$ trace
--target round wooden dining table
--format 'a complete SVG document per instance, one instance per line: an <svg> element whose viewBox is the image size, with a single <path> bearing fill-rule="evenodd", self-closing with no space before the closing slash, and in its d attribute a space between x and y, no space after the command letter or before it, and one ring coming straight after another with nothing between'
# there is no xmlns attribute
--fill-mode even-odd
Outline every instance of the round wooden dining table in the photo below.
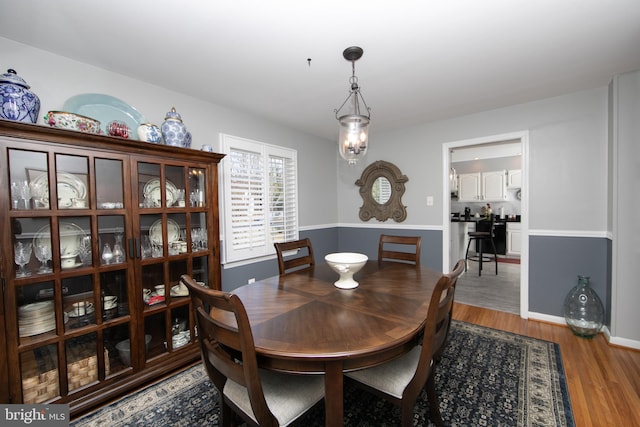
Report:
<svg viewBox="0 0 640 427"><path fill-rule="evenodd" d="M379 265L377 261L369 261L353 278L360 283L357 288L349 290L339 289L333 285L339 276L326 264L317 265L312 269L269 278L233 290L244 303L250 322L260 367L290 373L325 374L325 426L343 426L343 372L374 366L404 354L416 345L418 336L423 328L433 290L442 273L428 268L398 263L386 263Z"/></svg>

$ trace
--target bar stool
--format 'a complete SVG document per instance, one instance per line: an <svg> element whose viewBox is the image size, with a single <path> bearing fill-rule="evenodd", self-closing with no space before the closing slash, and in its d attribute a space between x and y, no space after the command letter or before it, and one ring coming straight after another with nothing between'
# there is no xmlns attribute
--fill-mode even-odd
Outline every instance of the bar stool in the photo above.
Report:
<svg viewBox="0 0 640 427"><path fill-rule="evenodd" d="M493 253L493 257L495 264L496 276L498 273L498 260L496 247L494 241L494 219L492 215L490 220L481 220L476 223L476 231L468 232L469 241L467 247L465 255L465 271L467 271L468 260L479 262L479 276L481 276L483 265L483 261L491 261L491 257L483 255L485 243L490 242ZM469 249L472 242L477 242L478 251L478 255L476 256L469 257Z"/></svg>

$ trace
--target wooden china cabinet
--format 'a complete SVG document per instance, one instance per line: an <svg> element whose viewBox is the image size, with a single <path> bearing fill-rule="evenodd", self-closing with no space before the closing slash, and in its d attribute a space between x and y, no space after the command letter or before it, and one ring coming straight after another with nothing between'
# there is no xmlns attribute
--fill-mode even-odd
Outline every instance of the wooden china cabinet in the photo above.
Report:
<svg viewBox="0 0 640 427"><path fill-rule="evenodd" d="M187 274L215 289L221 288L217 167L223 155L194 150L0 120L0 202L2 291L0 305L0 378L0 401L7 403L68 403L74 416L196 360L200 356L188 291L178 285L181 274Z"/></svg>

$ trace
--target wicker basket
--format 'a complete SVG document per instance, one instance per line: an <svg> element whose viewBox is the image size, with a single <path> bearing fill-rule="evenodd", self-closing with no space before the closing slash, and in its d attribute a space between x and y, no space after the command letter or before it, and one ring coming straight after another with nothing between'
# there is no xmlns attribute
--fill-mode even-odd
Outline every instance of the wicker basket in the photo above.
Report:
<svg viewBox="0 0 640 427"><path fill-rule="evenodd" d="M35 404L50 400L60 395L58 376L58 370L56 366L56 360L55 347L51 346L24 353L22 359L22 371L23 403ZM68 387L70 392L98 380L97 357L95 353L96 344L88 342L77 345L68 350L67 355ZM105 367L106 375L110 373L109 353L105 348Z"/></svg>

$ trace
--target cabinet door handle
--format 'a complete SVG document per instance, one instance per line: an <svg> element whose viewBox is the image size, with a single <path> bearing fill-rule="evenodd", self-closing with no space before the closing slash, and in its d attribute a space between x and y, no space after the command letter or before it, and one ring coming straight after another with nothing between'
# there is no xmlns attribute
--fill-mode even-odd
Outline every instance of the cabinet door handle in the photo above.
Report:
<svg viewBox="0 0 640 427"><path fill-rule="evenodd" d="M138 240L136 239L129 239L128 244L129 242L129 258L133 259L135 258L140 258Z"/></svg>

